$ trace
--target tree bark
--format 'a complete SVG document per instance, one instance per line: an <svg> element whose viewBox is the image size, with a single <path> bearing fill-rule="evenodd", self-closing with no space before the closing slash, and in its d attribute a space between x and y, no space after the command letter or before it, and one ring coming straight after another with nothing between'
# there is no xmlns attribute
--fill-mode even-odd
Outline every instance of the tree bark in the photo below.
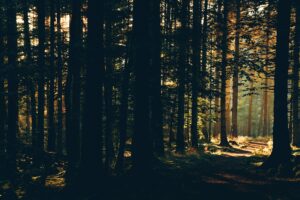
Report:
<svg viewBox="0 0 300 200"><path fill-rule="evenodd" d="M16 2L13 0L6 0L7 10L7 41L8 63L9 67L8 78L8 117L7 148L8 161L7 162L7 170L9 178L13 180L16 178L17 166L16 160L17 146L18 119L18 79L17 72L18 74L17 67L17 36L16 13Z"/></svg>
<svg viewBox="0 0 300 200"><path fill-rule="evenodd" d="M238 94L239 90L238 86L239 82L239 70L240 50L240 20L241 10L240 8L241 4L240 0L236 0L236 18L235 37L235 49L234 62L233 79L233 87L232 111L232 135L233 137L237 137L238 135L238 115L237 111L238 107Z"/></svg>
<svg viewBox="0 0 300 200"><path fill-rule="evenodd" d="M223 12L223 26L222 45L222 58L221 77L221 128L220 145L223 146L229 146L229 143L227 139L226 124L226 91L227 83L226 85L227 73L227 63L228 43L228 29L227 25L228 13L228 1L224 0L223 1L223 7L224 5Z"/></svg>
<svg viewBox="0 0 300 200"><path fill-rule="evenodd" d="M299 26L300 20L300 6L299 1L296 5L296 31L294 41L295 41L294 52L294 59L293 78L293 97L292 101L293 107L293 144L297 146L300 146L300 129L299 110L299 71L300 63L299 58L300 38L300 24Z"/></svg>
<svg viewBox="0 0 300 200"><path fill-rule="evenodd" d="M288 125L287 94L288 90L287 83L288 78L289 56L289 40L290 26L291 4L291 0L279 0L278 4L277 29L276 59L275 77L274 100L274 115L273 138L273 149L271 154L267 161L264 164L265 167L278 166L282 164L287 165L290 161L291 155L291 151L289 134Z"/></svg>

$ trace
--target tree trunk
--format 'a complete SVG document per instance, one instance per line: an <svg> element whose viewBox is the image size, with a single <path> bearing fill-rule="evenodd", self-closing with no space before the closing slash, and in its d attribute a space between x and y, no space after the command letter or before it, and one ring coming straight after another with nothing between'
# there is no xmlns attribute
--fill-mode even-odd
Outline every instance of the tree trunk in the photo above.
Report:
<svg viewBox="0 0 300 200"><path fill-rule="evenodd" d="M48 151L55 151L56 147L56 134L54 124L54 89L55 61L55 10L55 2L51 0L50 5L50 62L49 79L49 83L48 104L48 142L47 147Z"/></svg>
<svg viewBox="0 0 300 200"><path fill-rule="evenodd" d="M150 113L149 106L149 78L148 74L149 74L151 65L150 62L151 58L150 53L151 47L150 36L151 32L150 27L150 21L149 17L153 14L149 12L151 5L150 1L134 0L133 21L133 50L135 82L135 89L134 94L135 98L134 117L133 151L133 168L136 173L143 174L151 169L152 159L152 137L153 137L150 133L150 121L149 117Z"/></svg>
<svg viewBox="0 0 300 200"><path fill-rule="evenodd" d="M152 62L151 71L152 75L151 86L152 95L151 102L151 109L152 113L151 120L151 131L154 138L154 148L155 152L159 155L164 155L164 148L163 127L162 129L163 123L163 119L161 93L161 32L160 21L161 23L160 16L160 0L153 0L151 4L152 14L152 24L151 22L152 30Z"/></svg>
<svg viewBox="0 0 300 200"><path fill-rule="evenodd" d="M61 2L62 1L58 0L56 1L57 21L57 153L62 156L63 152L63 120L62 109L63 93L62 72L63 68L62 55L62 44L61 23Z"/></svg>
<svg viewBox="0 0 300 200"><path fill-rule="evenodd" d="M84 103L83 128L82 141L81 171L84 179L90 179L92 185L93 181L98 181L99 176L103 173L102 152L103 142L102 138L103 134L103 124L102 120L103 110L103 93L104 71L104 58L103 35L103 24L104 0L88 0L88 25L87 48L87 54L86 77Z"/></svg>
<svg viewBox="0 0 300 200"><path fill-rule="evenodd" d="M222 45L222 58L221 77L221 130L220 145L223 146L229 146L229 143L227 139L226 124L226 81L227 77L226 73L227 69L227 62L228 42L228 29L227 25L228 13L228 1L224 0L223 1L224 8L223 13L223 26Z"/></svg>
<svg viewBox="0 0 300 200"><path fill-rule="evenodd" d="M5 75L2 73L0 73L0 159L3 160L4 160L6 148L5 145L6 142L5 141L6 134L5 127L7 116L6 107L5 94L5 90L4 83ZM3 19L0 19L0 70L2 71L4 68L4 50L5 52L4 39L5 35L3 27L4 23ZM5 14L3 12L3 10L0 11L0 16L5 16ZM3 6L3 1L1 0L0 3L0 7ZM2 170L4 168L0 167L0 170ZM0 172L1 175L4 173Z"/></svg>
<svg viewBox="0 0 300 200"><path fill-rule="evenodd" d="M16 2L13 0L7 0L6 5L8 6L7 11L7 41L8 61L8 65L10 66L8 74L8 117L7 148L7 153L8 159L7 163L8 175L13 181L16 177L17 167L16 163L17 143L18 121L18 79L17 72L18 74L17 67L17 37L16 14Z"/></svg>
<svg viewBox="0 0 300 200"><path fill-rule="evenodd" d="M264 164L265 167L278 166L282 164L286 165L290 162L291 154L290 140L289 136L287 111L287 94L288 90L287 83L288 77L289 55L289 42L290 24L291 4L291 0L279 0L278 4L277 31L276 58L275 78L274 99L274 115L273 138L273 149L271 154L268 160Z"/></svg>
<svg viewBox="0 0 300 200"><path fill-rule="evenodd" d="M240 0L236 0L236 18L235 37L235 50L234 61L233 80L233 87L232 92L233 90L232 109L232 135L233 137L237 137L238 135L238 115L237 111L238 107L238 95L239 89L238 91L239 77L239 70L240 50L240 15L241 13L240 8L241 4Z"/></svg>
<svg viewBox="0 0 300 200"><path fill-rule="evenodd" d="M181 25L179 40L179 56L178 77L178 112L177 116L178 120L177 124L176 143L176 148L177 152L182 153L185 151L184 127L184 118L185 112L184 114L185 108L185 77L187 61L187 41L188 35L187 37L188 21L188 12L189 0L184 0L182 5L181 12Z"/></svg>
<svg viewBox="0 0 300 200"><path fill-rule="evenodd" d="M44 74L45 68L45 0L38 0L37 4L38 22L38 38L39 42L38 49L38 65L39 69L38 90L38 129L35 156L35 159L38 165L42 161L44 152L44 118L45 96L45 88L44 90L45 82Z"/></svg>
<svg viewBox="0 0 300 200"><path fill-rule="evenodd" d="M247 136L250 136L248 137L252 136L252 118L253 102L253 94L250 94L249 98L249 102L248 117L248 121L247 132ZM251 81L251 85L250 87L252 92L253 86L253 81Z"/></svg>
<svg viewBox="0 0 300 200"><path fill-rule="evenodd" d="M293 79L293 97L292 101L293 107L293 144L299 147L300 145L300 130L299 111L299 71L300 63L299 58L300 38L300 6L299 1L296 5L296 32L294 42L295 40L294 53L294 60Z"/></svg>
<svg viewBox="0 0 300 200"><path fill-rule="evenodd" d="M105 112L106 116L105 131L105 145L106 153L105 166L106 170L110 170L112 161L115 155L114 151L113 136L113 122L114 116L113 118L112 96L112 90L113 84L112 86L113 71L112 50L112 28L111 17L112 5L110 1L111 0L106 1L106 12L107 10L106 17L105 34L106 42L105 40L106 46L106 55L105 59L106 63L105 84Z"/></svg>
<svg viewBox="0 0 300 200"><path fill-rule="evenodd" d="M202 5L201 7L202 1L200 0L194 0L193 3L194 3L193 8L193 57L193 61L192 88L192 113L191 134L191 139L192 147L193 147L197 148L198 146L199 139L198 126L198 101L199 85L199 81L200 59L201 31L201 20L200 15L201 17Z"/></svg>
<svg viewBox="0 0 300 200"><path fill-rule="evenodd" d="M82 53L82 32L81 9L81 2L77 0L72 0L72 14L70 28L70 45L69 68L71 69L71 73L72 79L71 86L72 90L70 98L71 98L71 110L70 108L71 116L71 123L69 127L69 131L68 131L66 136L67 144L67 151L69 163L68 167L68 178L71 178L67 181L72 181L72 178L74 178L74 171L79 162L80 158L80 106L81 108L80 100L81 88L80 90L81 82L80 78L81 66L82 61L79 55Z"/></svg>

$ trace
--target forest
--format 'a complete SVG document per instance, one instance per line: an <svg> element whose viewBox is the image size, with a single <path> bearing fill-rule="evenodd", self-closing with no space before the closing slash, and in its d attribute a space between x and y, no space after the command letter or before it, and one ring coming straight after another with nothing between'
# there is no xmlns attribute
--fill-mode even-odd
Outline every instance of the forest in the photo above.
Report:
<svg viewBox="0 0 300 200"><path fill-rule="evenodd" d="M217 199L300 199L300 104L299 97L300 39L300 0L0 0L0 200L151 200L168 199L172 200Z"/></svg>

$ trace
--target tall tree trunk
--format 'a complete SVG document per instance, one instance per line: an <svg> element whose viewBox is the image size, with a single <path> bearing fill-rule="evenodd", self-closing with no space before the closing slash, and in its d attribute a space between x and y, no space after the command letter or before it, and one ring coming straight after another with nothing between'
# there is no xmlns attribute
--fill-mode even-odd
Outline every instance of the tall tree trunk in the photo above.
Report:
<svg viewBox="0 0 300 200"><path fill-rule="evenodd" d="M106 42L105 40L106 46L106 55L105 59L106 63L105 84L105 112L106 116L105 131L105 146L106 152L105 167L108 171L111 167L111 164L113 159L115 155L114 151L113 136L113 119L112 94L112 90L113 84L112 86L113 71L112 50L112 27L111 18L110 20L112 13L112 4L110 0L106 1L106 17L105 34Z"/></svg>
<svg viewBox="0 0 300 200"><path fill-rule="evenodd" d="M238 105L238 95L239 89L238 91L239 77L239 70L240 50L240 18L241 10L240 8L241 4L240 0L236 0L236 18L235 37L235 53L234 58L235 64L234 62L233 79L233 87L232 111L232 135L233 137L237 137L238 135L238 117L237 113Z"/></svg>
<svg viewBox="0 0 300 200"><path fill-rule="evenodd" d="M300 146L300 129L299 110L299 71L300 63L299 58L300 38L300 4L299 1L296 5L296 32L294 42L295 40L294 53L294 60L293 79L293 106L293 144L297 146Z"/></svg>
<svg viewBox="0 0 300 200"><path fill-rule="evenodd" d="M94 181L98 181L99 176L103 173L102 152L103 143L102 139L103 133L103 124L102 120L103 110L103 93L104 71L104 58L103 35L103 24L104 0L88 0L88 25L87 48L86 82L85 86L84 107L83 125L82 146L81 166L83 175L85 177Z"/></svg>
<svg viewBox="0 0 300 200"><path fill-rule="evenodd" d="M42 161L44 152L44 118L45 96L45 79L44 75L45 67L45 0L38 0L37 4L38 22L38 38L39 42L38 49L38 64L39 70L38 91L38 129L35 156L35 159L38 165L41 161Z"/></svg>
<svg viewBox="0 0 300 200"><path fill-rule="evenodd" d="M6 109L5 92L4 81L5 77L3 73L0 73L0 159L3 160L4 160L5 154L5 148L6 150L5 143L5 127L7 116ZM1 18L5 16L5 13L3 13L3 10L0 10L0 17L1 15L0 24L0 70L2 71L4 68L4 53L5 49L4 44L4 39L5 35L3 27L4 23L3 18ZM4 2L1 0L0 3L0 7L2 7ZM0 169L3 171L1 166ZM1 172L0 172L1 175L3 173Z"/></svg>
<svg viewBox="0 0 300 200"><path fill-rule="evenodd" d="M200 19L202 8L202 1L200 0L194 0L193 3L194 3L193 8L193 61L193 67L192 72L193 70L192 79L192 113L191 134L191 139L192 147L198 147L199 138L198 127L198 101L199 85L199 81L200 59L200 51L201 39L200 41L201 35L201 17Z"/></svg>
<svg viewBox="0 0 300 200"><path fill-rule="evenodd" d="M221 53L221 42L222 38L221 34L222 28L222 0L218 0L217 3L217 36L216 34L217 42L217 46L216 44L217 51L217 55L220 55ZM216 123L214 129L214 134L215 138L218 134L220 134L221 127L220 118L220 95L216 95L215 100L215 107ZM221 70L221 66L217 63L215 69L215 74L216 86L215 90L219 92L220 92L220 88ZM217 56L217 61L219 61L218 57Z"/></svg>
<svg viewBox="0 0 300 200"><path fill-rule="evenodd" d="M153 46L151 54L152 54L152 63L151 70L152 74L151 87L152 96L151 101L151 109L152 113L151 120L151 131L154 138L154 148L155 152L159 155L163 155L164 151L163 128L162 129L163 123L163 116L161 94L161 29L160 24L161 20L160 15L160 0L153 0L151 4L152 18L151 27L152 25L152 44Z"/></svg>
<svg viewBox="0 0 300 200"><path fill-rule="evenodd" d="M115 169L116 167L117 171L119 171L123 170L124 166L124 155L126 143L127 135L127 128L128 110L128 106L129 88L130 68L131 65L130 60L130 49L130 43L131 42L127 41L127 53L125 61L125 65L123 71L122 83L121 94L120 116L119 125L119 132L120 130L119 137L119 147L117 160Z"/></svg>
<svg viewBox="0 0 300 200"><path fill-rule="evenodd" d="M16 176L17 169L16 160L17 146L17 142L18 122L18 79L17 72L18 74L17 67L17 36L16 13L16 2L13 0L6 0L7 10L7 41L8 61L8 65L10 66L8 74L8 117L7 148L8 161L7 164L8 174L13 181Z"/></svg>
<svg viewBox="0 0 300 200"><path fill-rule="evenodd" d="M178 77L178 112L177 116L178 120L177 124L176 143L176 148L177 152L182 153L185 151L184 127L184 122L185 100L184 102L185 96L185 74L187 63L187 56L188 58L187 51L187 40L188 36L185 34L187 34L188 24L188 12L189 0L183 0L182 5L180 18L181 20L181 25L179 40L179 56Z"/></svg>
<svg viewBox="0 0 300 200"><path fill-rule="evenodd" d="M228 13L228 1L224 0L223 1L223 26L222 45L222 58L221 77L221 128L220 145L223 146L229 146L229 143L227 139L226 124L226 88L227 86L226 81L227 77L226 73L227 69L227 62L228 42L228 29L227 25Z"/></svg>
<svg viewBox="0 0 300 200"><path fill-rule="evenodd" d="M265 81L265 87L263 97L263 136L267 136L268 134L268 130L269 122L268 118L269 114L269 108L268 110L269 102L268 92L269 82L269 78L267 73ZM267 72L270 70L268 70L270 63L269 55L270 51L270 37L271 33L269 25L271 16L271 1L269 0L268 3L269 4L267 10L267 23L268 25L266 35L267 38L266 43L266 62L265 71Z"/></svg>
<svg viewBox="0 0 300 200"><path fill-rule="evenodd" d="M48 151L55 151L56 147L56 134L54 124L54 85L55 65L55 15L55 3L54 1L50 1L50 60L49 79L49 83L48 104L48 142L47 147Z"/></svg>
<svg viewBox="0 0 300 200"><path fill-rule="evenodd" d="M149 77L148 75L150 71L151 66L150 59L151 61L150 51L151 47L150 26L150 18L151 12L149 12L151 5L150 1L134 0L133 27L133 44L134 50L133 50L135 82L135 94L134 123L133 146L133 168L135 172L143 174L148 171L151 167L152 156L152 137L153 137L150 133L150 121L149 116L150 112L149 107Z"/></svg>
<svg viewBox="0 0 300 200"><path fill-rule="evenodd" d="M30 103L31 123L32 146L35 147L36 145L36 131L37 127L36 112L36 99L35 94L36 90L35 83L35 73L33 72L31 77L28 77L27 85L28 91L30 98ZM28 4L28 0L24 0L23 2L22 0L22 9L24 20L24 42L26 58L26 62L28 66L29 70L33 68L29 66L33 64L32 54L32 50L30 37L29 22L28 12L29 12Z"/></svg>
<svg viewBox="0 0 300 200"><path fill-rule="evenodd" d="M291 0L279 0L278 4L277 29L276 59L275 77L274 100L274 115L273 138L273 149L271 154L268 160L264 164L265 167L273 166L277 166L281 164L286 164L290 162L291 154L290 140L289 136L287 111L287 95L288 91L287 82L288 78L289 56L289 40L290 26L291 4Z"/></svg>
<svg viewBox="0 0 300 200"><path fill-rule="evenodd" d="M78 165L80 158L80 109L81 105L80 103L81 89L80 91L81 82L80 78L81 66L82 61L79 55L82 53L82 32L81 9L81 2L77 0L72 0L72 14L70 28L70 47L69 66L71 70L72 79L71 86L72 90L71 95L71 125L69 128L68 134L66 135L67 143L67 151L69 163L68 177L71 181L75 174L73 174L76 166Z"/></svg>
<svg viewBox="0 0 300 200"><path fill-rule="evenodd" d="M61 22L61 0L57 0L56 2L56 6L57 16L56 15L57 21L57 153L62 156L63 150L63 117L62 112L63 90L62 69L63 71L62 52L62 43Z"/></svg>

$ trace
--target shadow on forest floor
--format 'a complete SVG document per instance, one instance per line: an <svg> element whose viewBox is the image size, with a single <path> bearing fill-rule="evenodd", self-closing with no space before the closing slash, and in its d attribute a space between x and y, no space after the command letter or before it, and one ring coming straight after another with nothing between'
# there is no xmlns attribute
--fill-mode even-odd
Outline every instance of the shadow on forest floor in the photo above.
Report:
<svg viewBox="0 0 300 200"><path fill-rule="evenodd" d="M300 178L294 177L279 177L276 171L272 170L266 171L261 170L257 167L265 160L270 145L266 141L256 140L249 140L233 143L233 148L224 148L214 144L204 145L204 152L200 153L193 149L188 149L186 154L182 155L171 152L156 162L153 172L144 178L138 177L134 177L127 173L120 175L115 175L107 181L99 180L99 183L93 183L99 188L90 191L82 196L80 187L88 183L80 183L79 188L70 192L63 189L64 185L63 174L64 176L64 163L56 162L56 171L52 171L52 175L48 175L46 179L46 188L38 182L30 187L30 191L25 191L21 187L14 190L22 199L35 200L47 200L74 199L95 200L99 199L108 200L142 200L179 199L183 200L212 199L300 199ZM2 188L0 191L9 196L9 184L2 183ZM37 171L35 175L31 177L32 180L39 175ZM0 196L0 200L5 199L4 196ZM100 182L105 182L101 187Z"/></svg>

